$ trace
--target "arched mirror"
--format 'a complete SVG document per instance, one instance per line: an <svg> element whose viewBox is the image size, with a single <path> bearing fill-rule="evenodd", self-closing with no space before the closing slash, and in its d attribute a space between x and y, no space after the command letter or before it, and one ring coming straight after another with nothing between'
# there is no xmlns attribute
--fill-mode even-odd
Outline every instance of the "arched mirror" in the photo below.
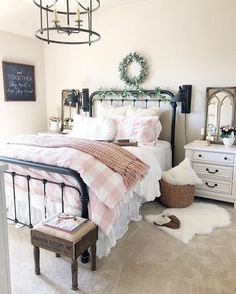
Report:
<svg viewBox="0 0 236 294"><path fill-rule="evenodd" d="M225 88L220 87L214 88L209 86L206 91L207 106L206 113L206 122L205 129L206 135L209 134L211 135L211 140L215 142L220 142L220 127L226 125L235 126L235 107L236 91L236 87L231 87Z"/></svg>

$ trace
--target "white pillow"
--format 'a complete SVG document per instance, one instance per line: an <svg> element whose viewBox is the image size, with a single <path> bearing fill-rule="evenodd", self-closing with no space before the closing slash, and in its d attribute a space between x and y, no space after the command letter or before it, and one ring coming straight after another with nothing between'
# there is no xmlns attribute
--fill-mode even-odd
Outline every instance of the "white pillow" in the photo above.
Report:
<svg viewBox="0 0 236 294"><path fill-rule="evenodd" d="M175 185L197 185L202 184L202 180L198 177L194 170L192 169L190 159L186 157L184 161L183 161L177 166L167 171L162 172L162 179L166 182Z"/></svg>
<svg viewBox="0 0 236 294"><path fill-rule="evenodd" d="M108 117L117 116L123 115L122 116L126 115L126 114L128 107L129 106L125 106L117 107L113 106L104 102L102 102L98 101L97 103L96 101L96 116L99 117L104 116Z"/></svg>
<svg viewBox="0 0 236 294"><path fill-rule="evenodd" d="M77 114L74 117L73 129L70 135L81 139L98 140L113 140L115 136L116 132L116 126L115 121L114 123L112 119L105 117L85 117Z"/></svg>
<svg viewBox="0 0 236 294"><path fill-rule="evenodd" d="M136 108L132 106L129 106L126 113L126 116L136 117L151 116L160 116L161 112L160 108L159 107L147 108Z"/></svg>

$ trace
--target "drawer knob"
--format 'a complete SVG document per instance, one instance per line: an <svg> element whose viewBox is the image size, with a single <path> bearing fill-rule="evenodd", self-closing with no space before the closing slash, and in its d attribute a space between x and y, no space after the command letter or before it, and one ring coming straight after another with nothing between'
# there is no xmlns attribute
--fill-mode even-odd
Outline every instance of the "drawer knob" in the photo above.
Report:
<svg viewBox="0 0 236 294"><path fill-rule="evenodd" d="M203 156L200 154L197 156L201 158Z"/></svg>
<svg viewBox="0 0 236 294"><path fill-rule="evenodd" d="M211 174L217 174L215 173L219 172L217 168L215 171L210 171L209 168L206 168L206 171Z"/></svg>
<svg viewBox="0 0 236 294"><path fill-rule="evenodd" d="M206 183L204 184L210 188L214 188L218 186L219 185L215 183L214 185L210 185L208 182L204 182Z"/></svg>
<svg viewBox="0 0 236 294"><path fill-rule="evenodd" d="M224 160L227 160L229 158L225 157L224 156Z"/></svg>

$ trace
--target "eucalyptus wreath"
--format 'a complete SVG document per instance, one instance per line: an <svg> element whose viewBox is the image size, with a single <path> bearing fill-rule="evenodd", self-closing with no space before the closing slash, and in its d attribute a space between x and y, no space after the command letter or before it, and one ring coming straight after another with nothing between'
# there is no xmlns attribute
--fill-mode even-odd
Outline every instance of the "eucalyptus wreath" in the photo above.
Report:
<svg viewBox="0 0 236 294"><path fill-rule="evenodd" d="M152 90L146 90L138 86L146 79L148 72L148 67L143 57L135 52L133 53L129 53L122 61L119 66L120 78L124 81L127 86L135 87L135 90L126 88L122 90L118 89L107 89L101 88L97 91L97 95L103 98L112 96L117 97L126 98L131 100L134 98L145 97L150 98L157 97L157 100L165 102L170 102L171 98L161 93L161 89L158 87ZM138 76L130 77L128 75L128 66L133 62L137 62L141 68L140 72Z"/></svg>
<svg viewBox="0 0 236 294"><path fill-rule="evenodd" d="M141 83L143 83L147 76L148 72L148 67L143 57L135 52L134 53L130 53L120 62L119 67L120 77L122 81L124 81L127 86L131 86L136 87L138 88ZM131 77L128 74L128 69L129 65L133 62L135 62L139 64L141 68L140 71L139 75Z"/></svg>

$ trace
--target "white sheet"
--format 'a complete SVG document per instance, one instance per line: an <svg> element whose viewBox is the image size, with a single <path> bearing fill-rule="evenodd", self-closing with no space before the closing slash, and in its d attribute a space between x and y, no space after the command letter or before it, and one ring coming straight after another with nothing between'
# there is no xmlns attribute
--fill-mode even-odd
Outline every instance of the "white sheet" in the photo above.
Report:
<svg viewBox="0 0 236 294"><path fill-rule="evenodd" d="M171 146L169 142L165 141L158 140L157 145L154 147L153 152L154 152L159 163L162 171L164 171L168 170L172 168L172 155Z"/></svg>
<svg viewBox="0 0 236 294"><path fill-rule="evenodd" d="M160 166L162 171L164 171L168 170L172 168L172 154L171 147L170 143L166 141L158 140L155 146L144 145L144 146L137 147L138 149L143 148L148 151L148 152L153 153L156 158L158 163ZM131 152L133 151L131 150L135 150L135 147L127 147L125 148ZM137 157L138 155L134 153Z"/></svg>

